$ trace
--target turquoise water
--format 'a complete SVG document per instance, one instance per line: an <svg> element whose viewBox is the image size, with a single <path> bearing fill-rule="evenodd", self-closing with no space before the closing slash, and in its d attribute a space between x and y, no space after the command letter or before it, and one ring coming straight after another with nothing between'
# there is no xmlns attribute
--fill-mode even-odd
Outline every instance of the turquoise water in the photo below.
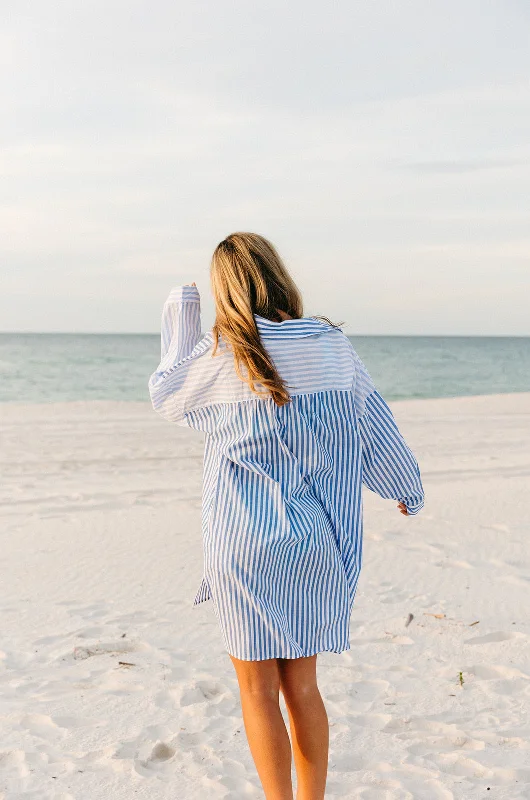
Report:
<svg viewBox="0 0 530 800"><path fill-rule="evenodd" d="M39 334L0 334L0 401L41 402L103 399L137 401L148 400L147 380L159 361L159 335ZM530 391L530 337L360 337L351 337L352 342L367 366L378 388L387 399L421 398Z"/></svg>

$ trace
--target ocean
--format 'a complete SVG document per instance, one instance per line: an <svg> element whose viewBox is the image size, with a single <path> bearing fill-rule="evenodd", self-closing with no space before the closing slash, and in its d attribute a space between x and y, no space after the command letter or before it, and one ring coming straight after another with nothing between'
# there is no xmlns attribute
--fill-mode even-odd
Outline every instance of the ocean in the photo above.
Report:
<svg viewBox="0 0 530 800"><path fill-rule="evenodd" d="M147 380L159 363L159 335L101 334L18 334L2 333L0 337L0 402L40 402L94 400L148 401ZM389 400L412 398L427 398L530 391L530 337L452 337L352 336L351 341L368 368L378 389Z"/></svg>

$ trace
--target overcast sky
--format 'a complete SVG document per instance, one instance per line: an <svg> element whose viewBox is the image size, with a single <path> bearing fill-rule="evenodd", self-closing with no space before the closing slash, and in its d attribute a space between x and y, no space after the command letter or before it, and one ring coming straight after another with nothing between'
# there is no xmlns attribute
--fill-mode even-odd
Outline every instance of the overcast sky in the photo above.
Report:
<svg viewBox="0 0 530 800"><path fill-rule="evenodd" d="M347 332L362 334L530 334L530 5L527 0L341 0L337 2L234 0L41 0L4 0L0 38L0 330L157 332L161 308L170 286L196 280L202 292L205 328L213 321L208 279L209 258L217 242L233 230L253 230L274 241L304 292L307 314L320 313L345 323Z"/></svg>

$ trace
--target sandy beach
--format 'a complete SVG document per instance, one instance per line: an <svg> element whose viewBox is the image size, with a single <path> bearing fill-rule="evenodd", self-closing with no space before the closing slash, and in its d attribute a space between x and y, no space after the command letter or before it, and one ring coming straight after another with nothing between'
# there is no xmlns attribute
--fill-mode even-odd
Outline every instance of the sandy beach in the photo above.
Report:
<svg viewBox="0 0 530 800"><path fill-rule="evenodd" d="M225 652L211 602L191 607L202 575L200 520L202 441L197 433L162 422L145 402L0 405L2 479L0 489L2 591L0 595L1 641L0 800L204 800L263 797L244 737L235 675ZM351 651L319 656L319 675L331 725L329 800L516 800L530 797L530 543L530 393L452 399L393 402L395 416L420 463L426 491L426 508L417 518L403 519L394 506L366 492L364 564L351 625Z"/></svg>

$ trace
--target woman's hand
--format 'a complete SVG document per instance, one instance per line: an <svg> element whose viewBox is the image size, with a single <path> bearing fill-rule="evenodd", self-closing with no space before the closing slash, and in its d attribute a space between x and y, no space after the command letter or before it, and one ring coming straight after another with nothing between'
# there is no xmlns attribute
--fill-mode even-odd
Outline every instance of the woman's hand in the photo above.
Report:
<svg viewBox="0 0 530 800"><path fill-rule="evenodd" d="M408 515L407 507L406 507L405 503L401 502L399 502L397 506L398 510L404 515Z"/></svg>

